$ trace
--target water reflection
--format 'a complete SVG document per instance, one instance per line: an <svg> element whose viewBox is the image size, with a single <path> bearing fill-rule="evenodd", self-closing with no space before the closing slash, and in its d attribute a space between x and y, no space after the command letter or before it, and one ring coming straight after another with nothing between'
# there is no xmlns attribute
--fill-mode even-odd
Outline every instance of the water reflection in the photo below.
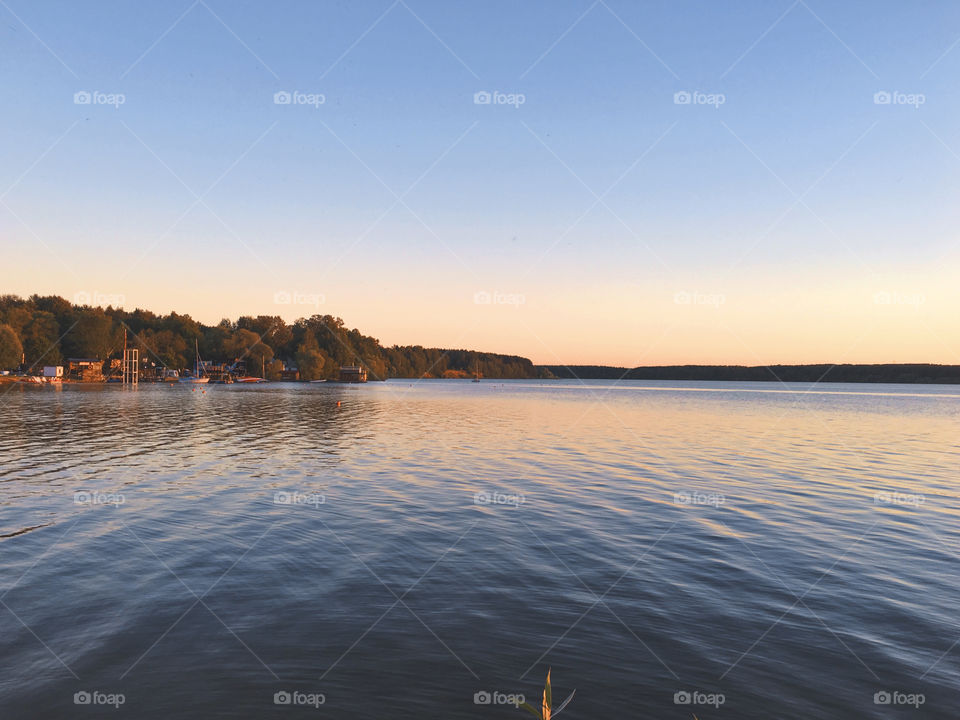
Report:
<svg viewBox="0 0 960 720"><path fill-rule="evenodd" d="M194 392L185 387L14 389L0 412L0 534L3 717L72 716L74 692L94 688L126 694L116 716L287 717L290 709L272 704L275 692L323 692L326 714L348 717L427 717L477 717L474 695L481 690L536 694L550 665L558 694L578 688L569 718L633 712L656 717L689 717L691 708L674 705L674 693L686 689L725 694L723 712L760 717L886 717L872 696L886 687L925 693L924 715L943 716L958 689L952 652L957 612L957 399L947 388L837 387L840 393L752 392L736 384L717 389L532 383L440 383L226 386ZM277 495L322 498L324 502L276 501Z"/></svg>

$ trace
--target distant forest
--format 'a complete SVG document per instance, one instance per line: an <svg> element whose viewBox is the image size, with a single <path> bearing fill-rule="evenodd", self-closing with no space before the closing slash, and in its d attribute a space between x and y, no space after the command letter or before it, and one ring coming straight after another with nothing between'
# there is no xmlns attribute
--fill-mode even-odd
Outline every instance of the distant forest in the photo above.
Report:
<svg viewBox="0 0 960 720"><path fill-rule="evenodd" d="M657 380L918 383L960 384L960 366L927 364L876 364L741 366L710 366L700 365L637 367L535 365L527 358L502 354L412 346L383 347L377 339L347 328L339 317L318 314L289 324L276 316L245 316L208 326L176 312L161 316L149 311L79 306L59 296L31 296L28 300L8 294L0 297L0 370L59 365L69 358L96 358L102 360L120 357L126 329L128 345L141 349L141 360L154 366L180 370L193 367L196 343L205 362L222 363L244 362L255 375L263 369L268 379L278 379L285 367L296 366L303 380L335 378L342 365L364 365L372 379L470 377L479 369L481 376L492 379L557 378Z"/></svg>
<svg viewBox="0 0 960 720"><path fill-rule="evenodd" d="M639 367L631 369L607 366L538 366L558 378L658 380L829 382L852 383L919 383L960 384L960 366L929 364L815 364L809 365L738 366L714 366L696 365Z"/></svg>
<svg viewBox="0 0 960 720"><path fill-rule="evenodd" d="M303 380L335 378L341 365L364 365L372 379L471 376L478 368L483 377L500 379L537 377L537 371L529 359L501 354L411 346L383 347L377 339L347 328L339 317L316 315L287 324L278 316L244 316L234 321L226 319L210 327L184 314L158 315L149 311L79 306L57 296L32 296L26 299L7 294L0 297L0 369L29 368L62 364L69 358L111 359L121 356L126 329L128 346L140 348L142 361L177 370L193 367L196 342L204 362L231 363L241 359L257 376L264 367L267 379L277 379L286 365L296 365Z"/></svg>

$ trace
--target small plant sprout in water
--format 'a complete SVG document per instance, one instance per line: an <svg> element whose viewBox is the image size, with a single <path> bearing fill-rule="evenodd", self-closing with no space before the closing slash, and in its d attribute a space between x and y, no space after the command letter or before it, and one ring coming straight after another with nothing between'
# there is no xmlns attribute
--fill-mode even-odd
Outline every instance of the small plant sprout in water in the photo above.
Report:
<svg viewBox="0 0 960 720"><path fill-rule="evenodd" d="M575 690L554 710L552 706L552 694L550 674L549 668L543 693L542 709L539 711L528 703L522 703L518 707L524 709L537 718L541 720L549 720L560 713L569 703L575 694Z"/></svg>

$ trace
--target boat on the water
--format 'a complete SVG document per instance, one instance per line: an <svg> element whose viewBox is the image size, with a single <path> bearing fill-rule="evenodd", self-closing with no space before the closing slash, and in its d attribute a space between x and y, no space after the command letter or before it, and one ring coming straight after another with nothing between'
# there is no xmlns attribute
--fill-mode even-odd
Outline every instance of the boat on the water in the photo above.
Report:
<svg viewBox="0 0 960 720"><path fill-rule="evenodd" d="M179 383L194 384L205 384L209 383L209 378L205 377L184 376L179 378Z"/></svg>
<svg viewBox="0 0 960 720"><path fill-rule="evenodd" d="M206 375L203 362L201 359L199 354L198 341L195 340L196 352L196 359L194 373L192 376L182 376L179 378L179 382L189 384L209 384L210 378Z"/></svg>

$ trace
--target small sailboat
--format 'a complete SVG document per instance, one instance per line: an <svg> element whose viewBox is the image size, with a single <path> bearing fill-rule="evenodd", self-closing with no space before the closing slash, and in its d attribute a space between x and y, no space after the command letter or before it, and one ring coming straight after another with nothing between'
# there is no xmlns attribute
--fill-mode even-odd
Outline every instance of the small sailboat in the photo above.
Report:
<svg viewBox="0 0 960 720"><path fill-rule="evenodd" d="M209 383L210 378L205 373L204 366L199 354L198 341L195 340L196 350L196 359L194 373L192 376L179 377L179 382L189 384L204 384Z"/></svg>
<svg viewBox="0 0 960 720"><path fill-rule="evenodd" d="M476 362L475 376L472 381L475 382L479 383L481 380L479 360Z"/></svg>

